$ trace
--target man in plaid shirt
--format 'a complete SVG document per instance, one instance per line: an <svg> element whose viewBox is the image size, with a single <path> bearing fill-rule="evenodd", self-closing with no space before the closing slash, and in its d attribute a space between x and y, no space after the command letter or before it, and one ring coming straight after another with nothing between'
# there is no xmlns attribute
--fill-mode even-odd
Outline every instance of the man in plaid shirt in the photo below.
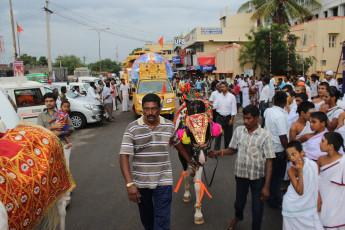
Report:
<svg viewBox="0 0 345 230"><path fill-rule="evenodd" d="M235 217L229 222L228 227L229 230L234 230L237 222L243 220L243 211L245 207L249 187L250 187L252 196L252 230L260 229L262 220L263 213L264 201L267 200L270 194L269 190L272 171L272 159L275 158L271 134L267 131L261 128L258 123L260 112L256 106L252 105L249 105L243 109L243 114L244 126L238 126L234 133L228 149L215 151L211 151L208 156L213 157L223 155L232 155L237 153L235 164L236 194L236 200L234 205L235 209Z"/></svg>

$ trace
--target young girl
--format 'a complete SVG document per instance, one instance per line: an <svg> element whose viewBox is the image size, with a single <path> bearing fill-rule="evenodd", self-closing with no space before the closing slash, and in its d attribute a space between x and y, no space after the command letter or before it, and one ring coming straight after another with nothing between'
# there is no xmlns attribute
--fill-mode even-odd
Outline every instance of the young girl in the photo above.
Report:
<svg viewBox="0 0 345 230"><path fill-rule="evenodd" d="M345 174L345 157L339 153L340 149L343 148L343 138L338 132L329 132L325 133L320 144L321 151L326 152L328 155L320 156L317 162L320 172L318 182L319 180L319 197L318 208L320 212L320 220L324 228L341 229L345 229L345 210L343 205L345 202L345 180L344 182Z"/></svg>
<svg viewBox="0 0 345 230"><path fill-rule="evenodd" d="M68 113L70 109L70 103L67 101L63 101L61 104L61 110L59 110L57 117L52 119L49 121L47 122L50 124L54 122L55 121L60 121L66 124L65 125L61 130L58 131L66 131L69 129L68 116L69 116ZM58 137L60 137L64 138L67 143L67 145L65 148L65 149L69 149L72 145L68 137L68 135L61 135Z"/></svg>

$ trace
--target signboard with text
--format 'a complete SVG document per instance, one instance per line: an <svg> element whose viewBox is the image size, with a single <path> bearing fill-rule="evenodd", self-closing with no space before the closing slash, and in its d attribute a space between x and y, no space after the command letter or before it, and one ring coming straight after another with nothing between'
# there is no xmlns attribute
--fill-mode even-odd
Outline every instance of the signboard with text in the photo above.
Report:
<svg viewBox="0 0 345 230"><path fill-rule="evenodd" d="M172 59L172 63L175 65L181 64L181 60L180 56L173 56Z"/></svg>
<svg viewBox="0 0 345 230"><path fill-rule="evenodd" d="M184 37L174 37L174 44L177 45L184 45L185 43Z"/></svg>
<svg viewBox="0 0 345 230"><path fill-rule="evenodd" d="M216 65L200 65L200 70L203 71L212 71L216 69L215 66Z"/></svg>
<svg viewBox="0 0 345 230"><path fill-rule="evenodd" d="M13 62L13 66L14 76L17 77L23 77L24 75L24 66L23 61L15 61Z"/></svg>
<svg viewBox="0 0 345 230"><path fill-rule="evenodd" d="M222 28L218 27L212 27L208 28L201 28L201 34L222 34Z"/></svg>

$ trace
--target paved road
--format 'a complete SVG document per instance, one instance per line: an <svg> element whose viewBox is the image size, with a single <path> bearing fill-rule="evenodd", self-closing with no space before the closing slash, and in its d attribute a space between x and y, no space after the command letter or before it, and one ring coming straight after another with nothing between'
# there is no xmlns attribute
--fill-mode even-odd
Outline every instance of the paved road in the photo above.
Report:
<svg viewBox="0 0 345 230"><path fill-rule="evenodd" d="M134 120L134 116L129 112L116 111L114 114L116 118L116 122L100 125L89 125L84 129L75 132L72 138L73 146L70 167L77 187L72 194L72 201L67 211L66 230L80 230L84 229L93 230L132 230L143 229L141 224L137 205L128 200L126 190L125 183L120 170L118 153L120 148L123 133L128 123ZM235 189L234 168L235 156L224 156L219 159L219 164L212 187L207 189L214 198L204 197L202 204L205 224L197 226L193 221L195 196L192 192L194 202L186 204L181 201L183 194L182 188L177 194L173 193L173 198L171 214L171 230L203 230L226 229L227 221L235 215L233 205L235 198ZM262 228L264 230L270 229L275 230L281 229L282 223L281 210L265 207ZM178 181L182 168L175 149L171 149L170 154L172 163L174 182ZM245 215L245 220L237 225L239 230L251 229L251 199L249 192ZM209 175L213 169L215 164L215 159L208 159L206 168ZM235 126L241 125L242 117L240 113L235 120Z"/></svg>

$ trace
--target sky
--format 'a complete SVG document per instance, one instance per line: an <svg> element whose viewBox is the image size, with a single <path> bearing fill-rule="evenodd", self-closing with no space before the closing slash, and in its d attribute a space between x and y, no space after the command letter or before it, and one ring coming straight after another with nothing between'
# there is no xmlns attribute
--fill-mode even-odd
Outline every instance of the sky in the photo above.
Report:
<svg viewBox="0 0 345 230"><path fill-rule="evenodd" d="M100 1L90 0L49 0L49 9L53 11L50 17L51 50L52 60L61 55L75 55L81 58L85 57L86 63L98 62L98 33L90 28L104 29L108 28L107 32L101 32L101 57L116 60L116 48L118 52L118 61L124 61L130 52L137 47L143 47L146 40L157 44L162 35L165 43L173 42L173 38L183 33L187 33L196 27L219 27L220 11L225 11L225 6L229 7L229 13L233 15L246 0L218 0L214 1L204 0L177 0L173 1L159 0L104 0ZM20 36L20 48L21 54L25 53L31 56L47 56L47 44L46 15L44 9L46 0L12 0L14 20L24 30ZM1 0L0 5L0 35L4 41L5 52L0 55L0 64L7 64L14 61L14 54L10 16L9 1Z"/></svg>

